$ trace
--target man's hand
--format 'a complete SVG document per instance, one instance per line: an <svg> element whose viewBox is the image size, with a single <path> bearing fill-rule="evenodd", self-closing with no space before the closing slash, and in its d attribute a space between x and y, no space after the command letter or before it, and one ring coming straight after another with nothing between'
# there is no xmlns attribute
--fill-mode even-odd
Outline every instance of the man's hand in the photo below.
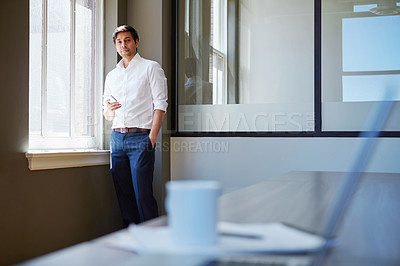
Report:
<svg viewBox="0 0 400 266"><path fill-rule="evenodd" d="M151 142L153 149L154 147L156 142L157 136L156 134L154 137L154 134L149 134L149 138Z"/></svg>
<svg viewBox="0 0 400 266"><path fill-rule="evenodd" d="M153 121L151 130L149 134L149 138L152 144L153 149L154 148L156 141L157 136L162 124L162 123L165 113L166 112L158 109L157 108L154 112L153 117Z"/></svg>
<svg viewBox="0 0 400 266"><path fill-rule="evenodd" d="M112 110L110 111L114 111L120 108L121 106L122 105L118 102L117 101L115 102L110 103L110 100L107 100L106 103L107 109Z"/></svg>
<svg viewBox="0 0 400 266"><path fill-rule="evenodd" d="M107 108L104 112L104 116L106 120L111 121L114 119L115 115L115 110L121 108L121 104L118 102L114 102L110 103L110 100L107 100L106 103Z"/></svg>

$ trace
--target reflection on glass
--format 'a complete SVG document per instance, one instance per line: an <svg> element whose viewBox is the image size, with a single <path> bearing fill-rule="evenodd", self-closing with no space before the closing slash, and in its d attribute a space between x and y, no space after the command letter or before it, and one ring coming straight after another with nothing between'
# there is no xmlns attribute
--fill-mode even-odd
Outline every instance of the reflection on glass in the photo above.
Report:
<svg viewBox="0 0 400 266"><path fill-rule="evenodd" d="M322 60L323 64L322 77L323 112L322 117L323 130L330 131L362 131L369 111L377 101L388 100L400 100L400 11L395 0L373 1L364 5L357 5L351 2L347 3L330 0L324 0L322 4L323 10L322 19ZM394 93L390 99L384 98L384 90L389 87L394 88ZM400 130L399 125L384 130Z"/></svg>
<svg viewBox="0 0 400 266"><path fill-rule="evenodd" d="M180 23L179 28L179 99L178 130L183 131L306 131L313 130L314 70L314 0L291 1L287 0L207 0L201 1L188 0L179 2Z"/></svg>
<svg viewBox="0 0 400 266"><path fill-rule="evenodd" d="M369 4L367 5L354 5L353 8L353 12L369 12L372 8L376 8L377 6L377 4Z"/></svg>
<svg viewBox="0 0 400 266"><path fill-rule="evenodd" d="M212 90L213 88L212 83L205 81L201 79L201 74L197 70L198 63L196 58L185 58L185 74L187 78L185 85L185 104L195 104L199 103L206 104L212 104Z"/></svg>
<svg viewBox="0 0 400 266"><path fill-rule="evenodd" d="M305 103L313 101L314 69L313 59L314 55L313 44L313 1L283 1L241 0L240 5L240 24L239 51L240 57L239 78L239 95L240 103L251 104L280 103Z"/></svg>
<svg viewBox="0 0 400 266"><path fill-rule="evenodd" d="M383 100L387 101L391 100L400 101L400 89L394 90L392 95L388 99L384 89L390 86L395 86L396 83L398 88L400 84L400 74L397 75L361 75L343 76L343 102L361 102Z"/></svg>
<svg viewBox="0 0 400 266"><path fill-rule="evenodd" d="M373 17L350 18L342 18L343 58L343 71L373 71L400 70L400 16L371 16Z"/></svg>

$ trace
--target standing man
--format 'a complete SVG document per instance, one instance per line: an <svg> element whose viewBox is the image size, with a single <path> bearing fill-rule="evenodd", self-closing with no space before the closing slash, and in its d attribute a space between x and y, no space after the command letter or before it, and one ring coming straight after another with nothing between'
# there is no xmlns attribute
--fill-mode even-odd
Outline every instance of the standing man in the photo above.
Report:
<svg viewBox="0 0 400 266"><path fill-rule="evenodd" d="M158 206L153 194L152 186L155 155L155 144L167 107L167 82L161 66L156 62L144 59L138 53L139 36L134 28L128 25L124 25L116 28L113 34L113 40L117 51L122 59L113 70L109 72L105 80L104 105L104 116L106 120L112 121L111 148L111 168L114 184L124 223L126 227L131 223L140 223L158 216Z"/></svg>

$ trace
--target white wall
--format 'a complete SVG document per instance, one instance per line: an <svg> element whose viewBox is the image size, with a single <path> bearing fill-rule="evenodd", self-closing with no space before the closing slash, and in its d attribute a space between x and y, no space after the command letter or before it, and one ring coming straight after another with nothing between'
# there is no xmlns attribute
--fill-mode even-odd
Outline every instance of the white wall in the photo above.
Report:
<svg viewBox="0 0 400 266"><path fill-rule="evenodd" d="M230 191L262 181L274 176L290 171L344 171L348 170L360 140L356 138L236 138L205 138L173 137L171 141L170 149L171 159L171 179L215 179L221 181L224 192ZM374 154L366 171L371 172L377 172L400 173L400 138L380 138Z"/></svg>

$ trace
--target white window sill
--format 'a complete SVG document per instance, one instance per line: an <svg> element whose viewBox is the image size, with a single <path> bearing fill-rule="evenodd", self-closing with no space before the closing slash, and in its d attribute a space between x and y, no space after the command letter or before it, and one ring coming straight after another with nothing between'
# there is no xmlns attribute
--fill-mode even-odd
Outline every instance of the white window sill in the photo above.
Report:
<svg viewBox="0 0 400 266"><path fill-rule="evenodd" d="M38 170L53 169L62 168L79 167L101 165L106 165L110 163L110 152L107 150L66 150L54 151L56 150L48 151L38 151L30 151L26 153L26 157L28 160L28 166L30 170Z"/></svg>

